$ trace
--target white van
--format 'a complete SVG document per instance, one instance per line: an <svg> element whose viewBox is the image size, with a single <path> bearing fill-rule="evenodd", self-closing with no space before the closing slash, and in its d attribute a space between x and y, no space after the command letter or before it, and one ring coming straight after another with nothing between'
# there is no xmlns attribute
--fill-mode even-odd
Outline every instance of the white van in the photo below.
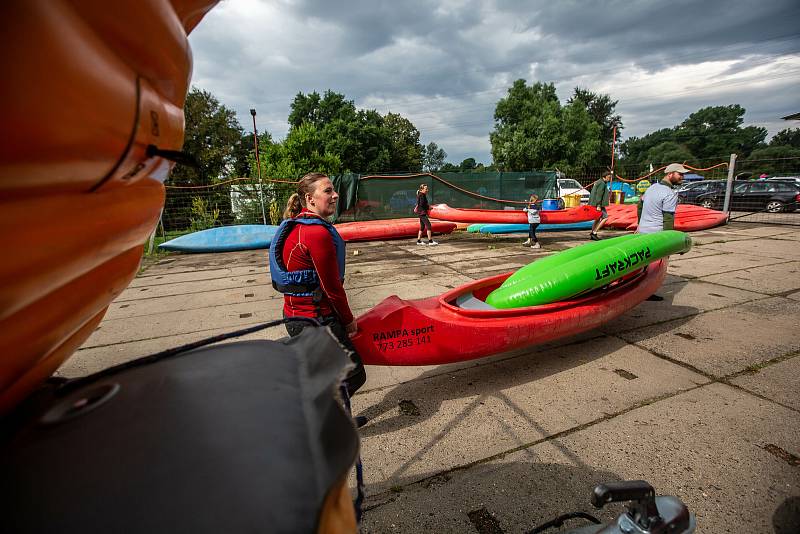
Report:
<svg viewBox="0 0 800 534"><path fill-rule="evenodd" d="M564 178L562 173L561 177L557 178L557 183L558 191L557 193L558 197L562 198L567 195L576 194L580 195L582 205L588 204L590 195L589 191L582 187L578 181L574 179Z"/></svg>

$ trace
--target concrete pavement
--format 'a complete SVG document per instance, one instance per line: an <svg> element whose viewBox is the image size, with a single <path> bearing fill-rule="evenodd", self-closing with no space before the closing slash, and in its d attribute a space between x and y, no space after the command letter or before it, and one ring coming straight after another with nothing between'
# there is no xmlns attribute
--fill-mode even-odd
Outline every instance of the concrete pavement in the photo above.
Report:
<svg viewBox="0 0 800 534"><path fill-rule="evenodd" d="M370 423L360 430L368 497L363 532L523 532L564 512L590 509L589 496L594 483L643 477L661 493L679 495L698 516L699 532L788 532L800 522L800 337L800 227L736 224L693 234L696 245L687 255L672 258L660 302L645 302L601 329L530 349L447 366L413 367L368 367L368 382L352 400L355 413L370 416ZM270 287L264 251L208 255L170 255L150 265L111 306L102 324L76 355L58 371L65 376L79 376L136 357L280 316L282 300ZM348 245L346 286L353 310L359 314L393 293L405 298L429 297L473 279L516 269L538 257L585 242L585 232L541 235L542 251L521 248L522 237L461 234L441 237L439 247L418 247L411 240ZM276 339L286 334L281 328L247 337ZM617 508L599 514L609 519Z"/></svg>

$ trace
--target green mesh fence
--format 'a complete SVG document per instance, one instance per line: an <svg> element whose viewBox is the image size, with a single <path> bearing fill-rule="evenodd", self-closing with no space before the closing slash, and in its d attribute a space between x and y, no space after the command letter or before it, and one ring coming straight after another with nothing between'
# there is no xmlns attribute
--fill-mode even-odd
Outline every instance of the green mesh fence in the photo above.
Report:
<svg viewBox="0 0 800 534"><path fill-rule="evenodd" d="M429 185L428 199L430 204L444 203L459 208L506 209L519 209L532 193L536 193L541 198L555 198L556 186L556 172L548 172L499 172L422 174L403 176L369 176L347 175L341 177L341 185L338 190L342 199L338 221L351 221L414 217L413 209L416 203L416 192L422 183ZM346 184L352 184L352 180L358 180L354 198L345 197Z"/></svg>

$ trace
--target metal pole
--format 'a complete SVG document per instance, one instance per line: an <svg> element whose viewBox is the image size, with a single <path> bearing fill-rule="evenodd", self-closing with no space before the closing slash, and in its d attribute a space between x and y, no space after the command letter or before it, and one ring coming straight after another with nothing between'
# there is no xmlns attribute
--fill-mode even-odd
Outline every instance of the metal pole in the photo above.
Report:
<svg viewBox="0 0 800 534"><path fill-rule="evenodd" d="M735 163L737 156L734 152L730 157L729 168L728 172L726 190L723 209L724 213L729 213L730 201L732 192L734 177Z"/></svg>
<svg viewBox="0 0 800 534"><path fill-rule="evenodd" d="M615 152L616 134L617 128L616 123L613 128L612 146L611 157L611 167L610 171L611 173L611 178L609 186L613 191L613 184L615 177Z"/></svg>
<svg viewBox="0 0 800 534"><path fill-rule="evenodd" d="M254 132L254 141L255 153L259 183L259 195L262 212L263 225L267 225L263 195L263 187L261 175L259 154L258 147L258 137L256 123L256 111L254 108L249 110L253 118Z"/></svg>

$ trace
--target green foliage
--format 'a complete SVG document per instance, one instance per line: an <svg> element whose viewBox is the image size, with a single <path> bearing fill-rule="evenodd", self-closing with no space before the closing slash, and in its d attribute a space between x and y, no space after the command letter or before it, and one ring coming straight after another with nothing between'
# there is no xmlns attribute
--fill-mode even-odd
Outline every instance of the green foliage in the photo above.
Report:
<svg viewBox="0 0 800 534"><path fill-rule="evenodd" d="M679 125L672 128L662 129L640 138L632 137L622 144L621 151L626 164L662 163L672 161L686 161L712 159L726 159L732 153L736 153L745 158L753 151L764 146L764 142L767 132L765 128L752 126L742 127L745 109L738 105L705 107L692 114Z"/></svg>
<svg viewBox="0 0 800 534"><path fill-rule="evenodd" d="M212 94L194 87L188 94L184 107L186 128L183 151L193 155L201 166L199 172L190 167L176 165L169 178L171 185L207 185L220 178L228 176L232 169L236 147L241 144L243 131L236 118L235 112L221 104Z"/></svg>
<svg viewBox="0 0 800 534"><path fill-rule="evenodd" d="M568 100L568 104L578 104L583 106L591 117L600 127L600 136L601 144L593 157L593 167L600 167L610 165L612 145L614 140L614 127L617 126L617 139L621 138L622 122L620 116L613 113L618 102L617 100L612 101L609 95L594 93L586 89L575 87L573 96Z"/></svg>
<svg viewBox="0 0 800 534"><path fill-rule="evenodd" d="M575 101L562 107L557 97L554 85L539 82L527 87L525 80L521 79L514 82L506 97L498 102L495 111L495 128L490 137L494 162L505 170L518 170L541 169L557 167L568 174L575 173L592 166L594 158L601 148L600 125L593 120L582 102Z"/></svg>
<svg viewBox="0 0 800 534"><path fill-rule="evenodd" d="M236 118L234 111L222 105L211 93L193 87L188 95L184 106L185 122L185 135L183 151L194 156L200 165L199 169L178 164L174 167L167 181L167 185L208 185L228 177L235 173L235 164L237 157L246 157L242 151L243 131ZM170 215L165 221L168 230L185 229L191 224L192 213L185 197L178 193L167 194L164 211ZM224 223L230 222L232 218L229 199L224 191L213 193L210 199L219 211L219 220Z"/></svg>
<svg viewBox="0 0 800 534"><path fill-rule="evenodd" d="M787 128L777 133L770 141L769 146L787 146L796 148L800 148L800 128Z"/></svg>
<svg viewBox="0 0 800 534"><path fill-rule="evenodd" d="M423 170L430 172L440 169L444 165L447 154L444 150L439 147L435 142L431 142L427 146L423 147L422 156Z"/></svg>
<svg viewBox="0 0 800 534"><path fill-rule="evenodd" d="M419 141L420 133L410 121L398 114L388 113L384 118L384 124L390 140L390 170L418 172L422 169L422 152L423 148Z"/></svg>
<svg viewBox="0 0 800 534"><path fill-rule="evenodd" d="M192 201L190 221L190 230L194 232L214 227L219 219L220 210L215 207L209 211L209 204L206 199L199 197L193 197Z"/></svg>
<svg viewBox="0 0 800 534"><path fill-rule="evenodd" d="M647 161L657 165L666 164L674 162L685 163L696 159L690 151L683 145L670 141L666 141L649 149L645 157Z"/></svg>
<svg viewBox="0 0 800 534"><path fill-rule="evenodd" d="M409 120L398 114L389 113L384 117L374 110L357 110L353 102L345 99L344 95L327 90L322 97L316 92L308 94L298 93L292 103L289 118L290 136L302 127L312 126L319 136L315 138L317 154L338 157L343 171L367 173L384 172L393 170L408 171L419 171L422 167L422 147L419 141L419 132Z"/></svg>
<svg viewBox="0 0 800 534"><path fill-rule="evenodd" d="M342 163L338 156L326 151L322 136L316 127L310 123L304 123L297 127L291 129L286 139L279 144L268 139L260 139L259 146L261 173L264 178L269 177L287 179L297 179L309 172L321 172L332 175L342 173ZM256 167L255 157L251 153L250 164L252 168Z"/></svg>
<svg viewBox="0 0 800 534"><path fill-rule="evenodd" d="M784 146L769 146L754 150L744 162L748 169L752 169L755 174L765 173L769 175L796 175L800 169L800 147Z"/></svg>
<svg viewBox="0 0 800 534"><path fill-rule="evenodd" d="M461 166L460 166L462 171L470 171L475 169L476 167L476 161L475 159L470 157L462 161Z"/></svg>

